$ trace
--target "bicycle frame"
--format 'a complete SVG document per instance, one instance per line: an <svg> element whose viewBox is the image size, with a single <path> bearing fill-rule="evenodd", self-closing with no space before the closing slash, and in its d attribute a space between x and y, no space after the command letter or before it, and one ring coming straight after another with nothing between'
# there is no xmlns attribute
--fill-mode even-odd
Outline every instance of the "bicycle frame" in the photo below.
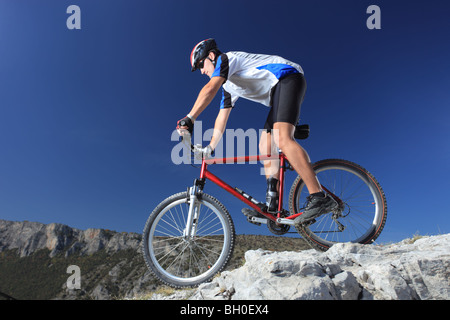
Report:
<svg viewBox="0 0 450 320"><path fill-rule="evenodd" d="M302 214L302 212L296 213L286 218L282 218L284 189L285 177L285 173L288 168L288 162L286 156L281 152L277 155L265 155L249 156L225 158L221 158L203 159L202 162L199 183L202 190L206 179L211 181L223 189L239 199L268 219L281 224L293 225L295 218ZM246 163L256 161L262 161L265 160L279 160L280 173L279 180L279 194L277 215L267 212L267 207L240 189L231 187L231 186L208 170L208 165L214 164L233 163ZM268 221L261 221L265 219L254 218L254 221L265 223Z"/></svg>

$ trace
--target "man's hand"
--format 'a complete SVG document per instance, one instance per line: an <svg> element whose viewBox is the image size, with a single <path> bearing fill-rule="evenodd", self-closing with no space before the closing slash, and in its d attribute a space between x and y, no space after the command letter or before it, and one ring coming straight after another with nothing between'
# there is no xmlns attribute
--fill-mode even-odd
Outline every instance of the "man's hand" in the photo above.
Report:
<svg viewBox="0 0 450 320"><path fill-rule="evenodd" d="M177 126L176 129L180 136L182 136L186 134L186 131L190 134L192 135L194 124L193 120L188 116L185 117L177 122Z"/></svg>
<svg viewBox="0 0 450 320"><path fill-rule="evenodd" d="M210 144L206 147L202 148L202 145L198 144L196 144L195 146L194 144L194 149L195 157L200 160L203 158L207 159L211 158L214 154L214 151Z"/></svg>

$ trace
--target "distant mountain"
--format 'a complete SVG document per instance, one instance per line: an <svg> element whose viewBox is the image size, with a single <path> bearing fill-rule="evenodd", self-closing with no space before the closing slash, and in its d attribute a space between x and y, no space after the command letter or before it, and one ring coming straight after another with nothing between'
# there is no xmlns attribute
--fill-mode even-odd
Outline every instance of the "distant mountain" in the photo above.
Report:
<svg viewBox="0 0 450 320"><path fill-rule="evenodd" d="M20 222L0 220L0 299L14 298L19 299L116 299L145 294L158 289L161 285L147 269L140 251L141 234L120 232L102 229L94 229L80 230L58 223L46 224L26 221ZM227 268L227 271L243 265L245 251L259 248L276 251L296 251L310 248L301 238L249 235L238 235L233 256ZM71 264L79 267L81 278L81 289L67 289L67 280L72 274L68 268Z"/></svg>

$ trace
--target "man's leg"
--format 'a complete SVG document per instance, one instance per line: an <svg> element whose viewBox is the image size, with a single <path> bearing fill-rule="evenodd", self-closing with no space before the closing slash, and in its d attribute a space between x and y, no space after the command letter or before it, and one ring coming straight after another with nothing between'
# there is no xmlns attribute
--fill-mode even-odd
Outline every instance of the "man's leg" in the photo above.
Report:
<svg viewBox="0 0 450 320"><path fill-rule="evenodd" d="M307 187L310 194L316 193L322 191L318 180L312 168L308 154L297 142L293 137L295 126L286 122L276 122L274 125L274 129L277 134L275 134L275 142L286 156L289 162L296 172L301 176Z"/></svg>
<svg viewBox="0 0 450 320"><path fill-rule="evenodd" d="M266 203L269 212L274 212L278 210L279 186L279 164L278 149L275 144L273 138L272 131L264 131L261 135L260 146L260 155L266 155L273 156L275 160L264 160L264 168L266 179L267 184L266 199Z"/></svg>
<svg viewBox="0 0 450 320"><path fill-rule="evenodd" d="M310 194L307 204L303 211L303 214L295 218L294 222L297 227L335 209L338 205L336 201L330 196L323 193L319 182L312 168L309 157L306 151L294 140L293 135L295 128L293 124L282 122L276 122L273 129L278 130L279 136L275 141L286 156L289 162L294 169L302 178L306 185Z"/></svg>
<svg viewBox="0 0 450 320"><path fill-rule="evenodd" d="M273 143L273 138L272 134L264 130L261 135L259 145L260 155L264 156L268 155L272 155L276 158L273 160L264 160L263 162L266 179L273 178L279 179L279 162L277 148L274 142Z"/></svg>

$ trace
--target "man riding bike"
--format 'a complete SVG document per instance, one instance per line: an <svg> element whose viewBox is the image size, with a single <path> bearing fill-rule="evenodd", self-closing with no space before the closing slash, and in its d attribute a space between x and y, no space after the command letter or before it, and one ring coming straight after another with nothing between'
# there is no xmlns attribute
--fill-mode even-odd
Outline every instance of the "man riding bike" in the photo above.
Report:
<svg viewBox="0 0 450 320"><path fill-rule="evenodd" d="M269 113L260 138L259 150L262 155L268 155L273 154L276 147L281 149L296 172L302 177L310 194L302 215L295 219L296 226L305 223L333 210L337 205L336 201L322 190L319 182L311 166L308 154L297 142L294 138L294 132L299 118L301 105L306 89L306 83L301 66L278 56L246 53L234 51L223 53L219 50L214 39L207 39L198 43L191 52L190 60L192 71L200 69L201 73L207 75L211 80L202 88L191 110L186 117L178 121L177 128L181 136L187 131L192 133L195 120L210 103L222 86L222 97L219 112L215 122L214 131L210 144L201 150L206 156L210 156L223 136L230 113L239 97L260 103L270 108ZM266 160L264 164L267 186L266 202L269 212L277 212L279 169L278 160ZM257 212L247 208L242 211L247 215L257 215Z"/></svg>

